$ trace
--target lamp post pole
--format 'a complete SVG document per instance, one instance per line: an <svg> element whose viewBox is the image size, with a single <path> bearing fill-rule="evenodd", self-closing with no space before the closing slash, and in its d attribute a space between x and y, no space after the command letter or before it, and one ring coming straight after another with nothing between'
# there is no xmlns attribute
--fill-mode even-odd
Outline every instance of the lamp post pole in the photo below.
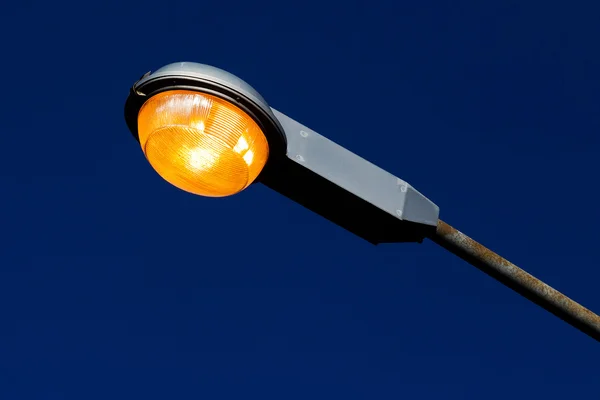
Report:
<svg viewBox="0 0 600 400"><path fill-rule="evenodd" d="M594 313L497 254L441 220L439 220L436 230L429 235L430 239L442 247L461 258L482 271L528 299L594 339L600 342L600 316Z"/></svg>

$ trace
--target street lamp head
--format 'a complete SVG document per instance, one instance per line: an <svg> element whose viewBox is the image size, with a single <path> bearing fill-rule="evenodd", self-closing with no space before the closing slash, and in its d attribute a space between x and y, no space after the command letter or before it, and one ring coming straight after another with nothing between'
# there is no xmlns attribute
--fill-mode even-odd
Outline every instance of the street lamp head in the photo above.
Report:
<svg viewBox="0 0 600 400"><path fill-rule="evenodd" d="M251 86L228 72L202 64L185 62L167 65L153 73L145 74L132 88L125 107L125 117L130 130L139 143L147 159L159 175L178 188L195 194L212 197L221 197L238 193L256 180L270 158L281 157L285 152L285 137L279 122L266 102Z"/></svg>
<svg viewBox="0 0 600 400"><path fill-rule="evenodd" d="M270 107L257 91L241 79L221 69L197 63L183 62L168 65L152 73L148 73L132 86L125 107L125 118L130 131L140 144L147 159L160 176L180 189L203 196L220 197L238 193L254 182L259 182L372 243L420 241L437 225L439 208L405 181L378 167L295 120Z"/></svg>

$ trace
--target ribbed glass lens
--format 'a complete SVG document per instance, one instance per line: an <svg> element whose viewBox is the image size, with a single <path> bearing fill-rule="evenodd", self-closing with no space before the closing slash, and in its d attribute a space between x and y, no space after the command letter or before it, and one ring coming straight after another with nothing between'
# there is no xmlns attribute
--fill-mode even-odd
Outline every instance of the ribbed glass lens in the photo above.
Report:
<svg viewBox="0 0 600 400"><path fill-rule="evenodd" d="M232 195L244 189L254 181L266 163L269 151L267 141L262 131L253 119L240 109L232 104L214 96L192 91L177 90L164 92L150 98L142 107L138 116L138 133L141 146L147 159L160 176L178 188L201 196L218 197Z"/></svg>

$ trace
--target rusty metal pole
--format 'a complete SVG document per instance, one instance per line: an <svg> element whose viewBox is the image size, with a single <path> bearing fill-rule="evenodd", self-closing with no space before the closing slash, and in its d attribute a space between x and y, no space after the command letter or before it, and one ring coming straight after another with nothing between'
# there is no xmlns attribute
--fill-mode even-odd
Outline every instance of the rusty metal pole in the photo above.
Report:
<svg viewBox="0 0 600 400"><path fill-rule="evenodd" d="M546 284L464 234L439 219L436 231L430 235L430 239L446 249L515 291L596 340L600 342L600 317L591 311Z"/></svg>

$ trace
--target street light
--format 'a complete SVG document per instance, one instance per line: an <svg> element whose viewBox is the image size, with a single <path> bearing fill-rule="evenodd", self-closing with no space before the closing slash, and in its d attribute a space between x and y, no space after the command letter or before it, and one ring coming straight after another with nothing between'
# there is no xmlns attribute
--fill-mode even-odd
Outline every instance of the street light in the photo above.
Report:
<svg viewBox="0 0 600 400"><path fill-rule="evenodd" d="M178 188L199 195L217 197L232 195L246 188L254 182L260 182L374 244L396 242L420 242L428 238L600 342L600 317L440 220L438 207L406 182L369 162L269 106L256 90L239 78L218 68L196 63L183 62L168 65L152 73L147 73L132 86L125 107L125 118L130 131L140 144L147 159L159 175Z"/></svg>

